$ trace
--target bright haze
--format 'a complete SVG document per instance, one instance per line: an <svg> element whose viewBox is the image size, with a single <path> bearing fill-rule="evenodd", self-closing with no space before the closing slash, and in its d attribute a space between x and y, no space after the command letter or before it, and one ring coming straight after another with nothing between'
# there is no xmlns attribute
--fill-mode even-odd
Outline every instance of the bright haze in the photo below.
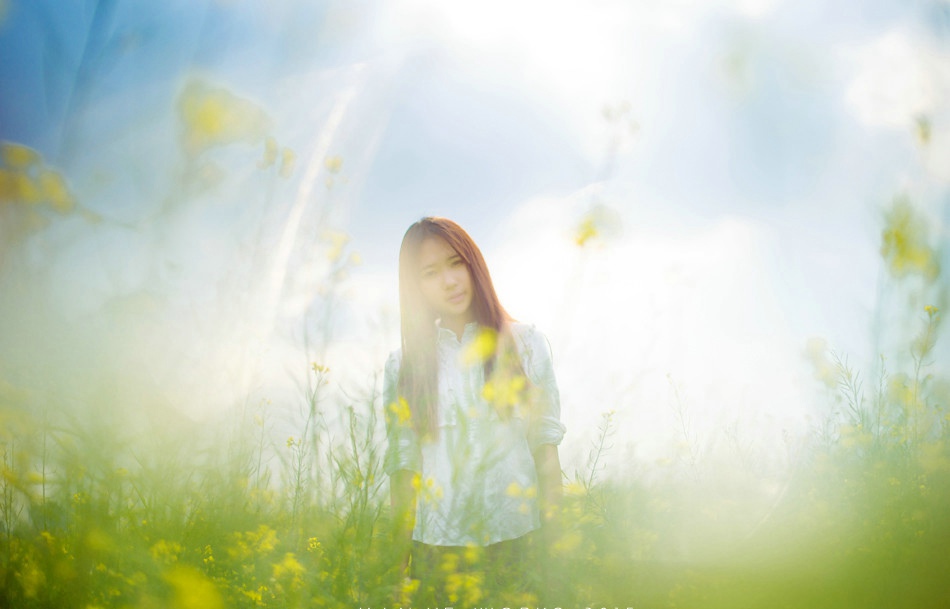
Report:
<svg viewBox="0 0 950 609"><path fill-rule="evenodd" d="M824 389L813 373L826 345L861 366L875 362L882 211L898 194L910 197L940 226L946 223L950 157L950 54L946 2L769 0L382 2L198 1L137 4L0 1L0 139L30 147L66 178L77 205L68 212L3 233L8 314L0 356L21 384L49 357L67 385L110 371L126 383L121 390L198 420L212 419L240 402L269 401L293 418L297 379L315 362L329 367L337 396L344 400L369 394L389 350L398 347L397 251L405 228L424 215L448 216L467 228L486 255L501 300L513 317L536 324L550 337L562 393L565 469L581 466L604 413L613 411L614 470L658 462L694 446L710 456L734 443L782 454L825 415Z"/></svg>

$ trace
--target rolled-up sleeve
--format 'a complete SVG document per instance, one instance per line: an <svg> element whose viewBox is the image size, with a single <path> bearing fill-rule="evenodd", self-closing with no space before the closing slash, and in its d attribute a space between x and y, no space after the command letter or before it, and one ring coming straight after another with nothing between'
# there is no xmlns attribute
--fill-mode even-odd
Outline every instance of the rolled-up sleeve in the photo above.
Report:
<svg viewBox="0 0 950 609"><path fill-rule="evenodd" d="M385 473L391 476L398 470L407 470L421 472L421 450L409 414L409 408L405 400L400 400L397 394L397 388L400 360L399 351L390 354L385 366L382 399L385 417L387 438L387 447L384 457L383 466Z"/></svg>
<svg viewBox="0 0 950 609"><path fill-rule="evenodd" d="M545 335L532 326L521 334L522 359L525 372L535 389L533 402L529 411L527 435L528 443L532 453L543 444L559 445L567 429L560 420L560 398L553 367L553 360L549 344Z"/></svg>

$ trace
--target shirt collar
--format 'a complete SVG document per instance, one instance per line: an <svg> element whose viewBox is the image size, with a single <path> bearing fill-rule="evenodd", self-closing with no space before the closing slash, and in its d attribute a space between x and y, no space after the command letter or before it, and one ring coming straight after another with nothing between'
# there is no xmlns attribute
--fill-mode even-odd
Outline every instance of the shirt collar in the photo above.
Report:
<svg viewBox="0 0 950 609"><path fill-rule="evenodd" d="M441 326L441 319L436 320L436 325L438 329L438 336L440 341L450 339L458 340L454 331ZM468 322L464 327L460 343L464 342L472 336L474 335L478 327L478 322Z"/></svg>

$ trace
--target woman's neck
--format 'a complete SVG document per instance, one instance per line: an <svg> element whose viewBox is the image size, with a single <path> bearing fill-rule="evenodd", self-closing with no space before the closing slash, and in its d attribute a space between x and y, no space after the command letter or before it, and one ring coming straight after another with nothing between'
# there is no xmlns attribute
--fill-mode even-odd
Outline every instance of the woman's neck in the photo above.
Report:
<svg viewBox="0 0 950 609"><path fill-rule="evenodd" d="M461 315L459 316L453 316L449 317L443 316L440 321L440 327L450 330L455 333L458 339L461 340L465 327L469 323L475 322L474 315Z"/></svg>

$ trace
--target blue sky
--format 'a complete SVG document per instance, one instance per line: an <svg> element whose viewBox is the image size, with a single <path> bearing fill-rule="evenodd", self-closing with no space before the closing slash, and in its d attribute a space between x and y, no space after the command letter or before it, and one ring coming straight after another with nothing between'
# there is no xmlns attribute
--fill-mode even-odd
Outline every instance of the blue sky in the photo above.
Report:
<svg viewBox="0 0 950 609"><path fill-rule="evenodd" d="M287 362L302 355L292 336L324 305L335 234L348 234L347 252L360 255L338 285L331 338L320 357L353 363L350 383L364 382L394 345L395 257L404 229L424 214L450 215L480 242L509 310L546 330L562 356L566 419L582 431L611 403L619 404L634 443L647 455L667 438L670 379L682 385L708 434L733 416L801 419L816 408L803 345L816 335L862 362L874 360L871 333L882 278L877 254L882 210L898 193L907 193L931 220L934 239L945 244L950 176L950 57L947 2L727 0L552 2L390 2L228 1L139 3L6 0L0 28L0 139L34 147L67 177L81 206L106 220L93 226L73 216L58 220L26 245L53 285L38 286L65 320L85 319L147 295L156 308L128 309L130 350L158 362L150 380L183 394L279 393ZM189 79L221 88L267 113L268 135L297 158L289 179L261 166L264 142L244 140L190 158L183 150L180 94ZM602 237L585 249L573 243L578 224L597 210L605 211ZM933 136L923 144L916 128L921 115L929 119ZM170 349L158 337L186 336ZM208 373L224 368L238 383Z"/></svg>

